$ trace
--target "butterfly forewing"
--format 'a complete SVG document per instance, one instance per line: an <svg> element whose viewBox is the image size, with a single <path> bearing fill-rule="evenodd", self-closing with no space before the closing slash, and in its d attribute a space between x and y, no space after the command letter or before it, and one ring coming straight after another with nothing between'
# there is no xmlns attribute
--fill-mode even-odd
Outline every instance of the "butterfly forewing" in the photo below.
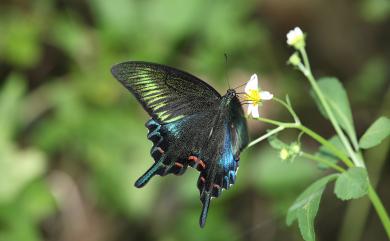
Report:
<svg viewBox="0 0 390 241"><path fill-rule="evenodd" d="M148 113L155 119L162 123L167 123L175 121L192 114L208 110L214 106L221 97L218 92L206 83L192 75L182 71L163 65L140 62L129 61L115 65L112 69L112 73L128 90L132 92Z"/></svg>

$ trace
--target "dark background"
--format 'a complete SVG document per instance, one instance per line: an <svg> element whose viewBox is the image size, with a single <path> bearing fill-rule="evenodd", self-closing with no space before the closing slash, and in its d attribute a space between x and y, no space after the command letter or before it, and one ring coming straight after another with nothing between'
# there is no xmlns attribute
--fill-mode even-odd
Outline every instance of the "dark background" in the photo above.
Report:
<svg viewBox="0 0 390 241"><path fill-rule="evenodd" d="M270 240L301 240L297 225L285 227L285 212L301 191L317 178L329 172L318 169L314 162L306 160L283 163L265 141L242 154L236 186L212 202L206 227L202 231L197 224L200 211L199 193L196 187L197 173L191 169L182 176L155 177L144 189L136 189L133 184L152 162L149 152L151 144L146 138L147 129L143 127L148 117L132 96L110 75L110 66L125 60L145 60L173 66L195 74L211 84L223 94L227 90L226 77L233 87L245 83L253 73L259 73L261 87L282 98L288 93L304 124L328 138L334 134L333 129L317 110L308 93L309 88L307 80L285 63L293 50L286 45L286 32L298 25L307 33L307 47L315 76L338 76L348 91L358 135L362 135L368 126L380 115L390 115L390 2L386 0L331 1L309 0L290 1L282 0L243 1L221 0L112 0L34 0L2 0L0 4L0 241L47 241L198 240ZM386 240L386 235L375 212L369 208L366 197L348 204L336 199L330 185L323 196L316 224L317 240L355 241L360 240ZM390 208L389 140L365 154L372 182L378 181L378 191L386 207ZM263 116L286 121L291 117L275 103L266 103L261 111ZM250 121L252 139L262 135L269 126ZM304 150L314 152L319 145L304 137ZM290 130L282 136L292 141L297 133ZM228 64L225 64L224 53L228 54Z"/></svg>

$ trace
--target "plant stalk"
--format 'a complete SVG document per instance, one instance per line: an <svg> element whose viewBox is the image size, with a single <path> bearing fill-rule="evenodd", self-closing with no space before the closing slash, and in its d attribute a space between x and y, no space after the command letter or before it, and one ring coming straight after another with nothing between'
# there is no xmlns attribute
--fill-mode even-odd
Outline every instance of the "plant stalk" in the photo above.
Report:
<svg viewBox="0 0 390 241"><path fill-rule="evenodd" d="M387 235L390 240L390 222L389 215L388 215L384 206L372 185L370 183L368 190L368 196L376 211L383 225Z"/></svg>
<svg viewBox="0 0 390 241"><path fill-rule="evenodd" d="M336 132L347 151L355 166L360 167L365 167L364 162L359 159L356 154L353 150L347 138L335 118L328 104L313 75L311 71L310 64L308 60L307 54L304 48L299 49L299 50L303 58L304 64L305 66L300 65L299 68L303 74L307 77L314 91L318 97L332 124Z"/></svg>
<svg viewBox="0 0 390 241"><path fill-rule="evenodd" d="M285 128L283 129L291 128L300 130L306 134L307 135L311 137L321 144L326 147L334 154L344 162L348 167L352 167L354 165L353 164L346 155L334 146L334 145L324 138L310 129L301 124L297 123L292 123L275 121L267 118L260 117L255 119L274 125L281 126ZM259 143L258 139L255 140L255 141L251 142L251 144L255 142L255 143ZM264 140L263 136L259 138L263 138L259 141Z"/></svg>

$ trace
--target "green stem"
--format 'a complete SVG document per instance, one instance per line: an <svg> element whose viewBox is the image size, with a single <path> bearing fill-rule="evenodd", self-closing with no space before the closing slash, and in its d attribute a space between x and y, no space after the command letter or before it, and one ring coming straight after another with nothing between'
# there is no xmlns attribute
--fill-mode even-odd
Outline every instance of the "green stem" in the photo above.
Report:
<svg viewBox="0 0 390 241"><path fill-rule="evenodd" d="M266 118L260 117L255 119L259 120L263 122L274 125L281 126L285 129L289 128L301 130L303 132L307 135L311 137L324 146L330 151L333 153L345 163L348 167L352 167L353 163L351 162L347 156L331 143L321 136L310 129L302 125L303 124L295 123L281 122L273 120ZM256 140L252 142L257 141L256 143L260 142L258 141Z"/></svg>
<svg viewBox="0 0 390 241"><path fill-rule="evenodd" d="M344 169L336 164L326 159L322 158L321 157L310 154L309 153L301 152L300 155L305 158L316 161L320 163L324 164L334 169L339 172L345 172L345 169Z"/></svg>
<svg viewBox="0 0 390 241"><path fill-rule="evenodd" d="M266 139L271 136L285 129L283 126L280 126L268 132L267 134L263 135L255 140L251 142L248 144L248 148L256 144L261 141Z"/></svg>
<svg viewBox="0 0 390 241"><path fill-rule="evenodd" d="M297 128L299 129L320 143L327 148L334 154L344 162L348 167L352 167L354 165L353 164L346 155L342 152L336 147L331 143L321 136L310 129L302 125L301 125Z"/></svg>
<svg viewBox="0 0 390 241"><path fill-rule="evenodd" d="M271 100L273 100L284 106L289 112L293 118L295 122L295 123L299 123L299 124L301 123L300 120L295 112L291 106L291 104L289 103L287 103L282 100L275 97L273 97L273 99Z"/></svg>
<svg viewBox="0 0 390 241"><path fill-rule="evenodd" d="M364 161L358 157L357 153L359 153L358 147L355 147L356 153L352 148L351 144L348 140L346 136L339 125L330 108L311 71L310 64L308 60L307 54L303 46L299 50L303 58L305 66L302 66L302 64L298 65L298 67L301 71L307 78L312 86L314 91L318 97L332 124L336 132L347 151L355 166L366 168L365 167ZM387 235L390 239L390 220L388 215L380 199L374 189L370 184L368 191L368 196L374 207L383 225Z"/></svg>
<svg viewBox="0 0 390 241"><path fill-rule="evenodd" d="M277 121L270 119L262 117L257 117L259 118L253 118L260 121L266 123L278 126L283 126L291 124L295 124L294 123L284 122Z"/></svg>
<svg viewBox="0 0 390 241"><path fill-rule="evenodd" d="M387 235L390 240L390 220L385 208L382 203L376 192L370 183L368 190L368 196L372 203L383 225Z"/></svg>
<svg viewBox="0 0 390 241"><path fill-rule="evenodd" d="M332 112L329 106L312 73L310 68L310 64L305 50L304 48L300 48L299 50L303 58L305 66L299 65L298 66L302 73L306 76L310 83L314 91L318 97L334 128L341 141L345 147L354 164L359 167L365 167L364 162L361 161L353 150L347 138L343 132Z"/></svg>

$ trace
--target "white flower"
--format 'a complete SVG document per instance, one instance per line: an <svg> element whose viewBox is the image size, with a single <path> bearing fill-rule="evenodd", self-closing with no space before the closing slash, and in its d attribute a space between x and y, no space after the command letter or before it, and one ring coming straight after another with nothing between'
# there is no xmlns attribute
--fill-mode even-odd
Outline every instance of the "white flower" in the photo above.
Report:
<svg viewBox="0 0 390 241"><path fill-rule="evenodd" d="M270 100L273 98L273 94L267 91L261 91L261 89L259 89L258 78L256 74L253 74L248 82L245 87L245 92L246 94L245 99L248 103L248 107L247 114L251 115L255 118L256 118L260 117L258 107L259 109L259 104L261 104L262 100Z"/></svg>
<svg viewBox="0 0 390 241"><path fill-rule="evenodd" d="M294 47L294 48L298 49L302 47L304 47L305 43L304 34L300 28L299 27L295 27L294 29L289 31L287 34L287 44Z"/></svg>

